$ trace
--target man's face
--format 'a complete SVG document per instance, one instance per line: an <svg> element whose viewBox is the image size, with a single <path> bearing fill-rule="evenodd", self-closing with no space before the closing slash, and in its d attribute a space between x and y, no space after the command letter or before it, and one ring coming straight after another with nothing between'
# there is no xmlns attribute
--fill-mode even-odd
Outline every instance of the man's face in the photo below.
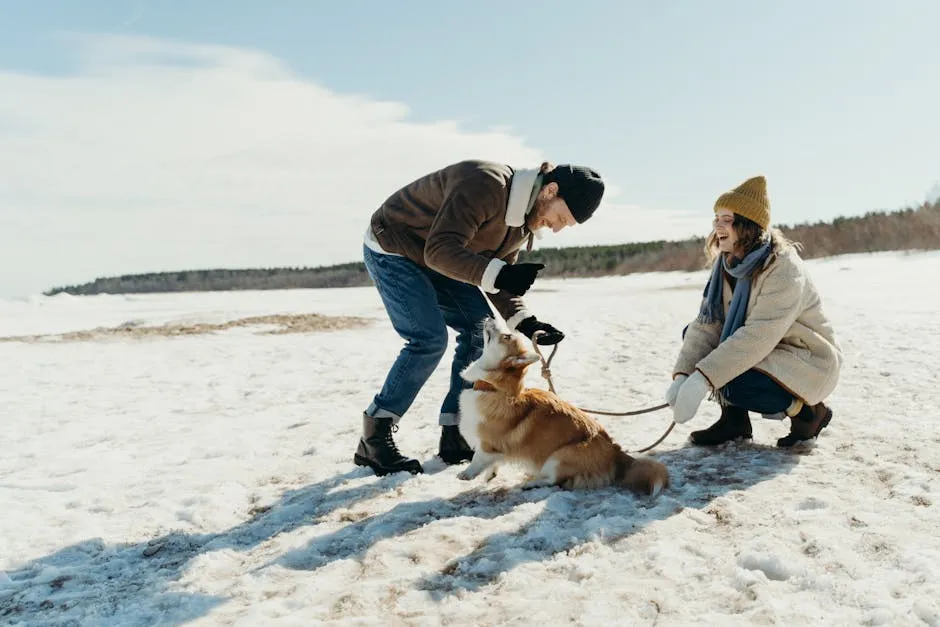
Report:
<svg viewBox="0 0 940 627"><path fill-rule="evenodd" d="M567 227L577 224L564 199L557 195L558 187L556 183L550 183L541 190L537 198L533 209L527 217L527 225L532 232L540 228L549 228L556 233Z"/></svg>

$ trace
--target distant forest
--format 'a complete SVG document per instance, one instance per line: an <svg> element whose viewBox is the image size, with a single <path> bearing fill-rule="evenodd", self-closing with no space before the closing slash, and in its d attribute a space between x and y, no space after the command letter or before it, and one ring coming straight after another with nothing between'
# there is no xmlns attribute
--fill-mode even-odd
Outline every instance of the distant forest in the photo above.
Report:
<svg viewBox="0 0 940 627"><path fill-rule="evenodd" d="M217 269L146 273L100 278L85 284L53 288L45 292L47 296L62 293L81 295L171 292L353 287L371 285L371 280L362 262L307 268ZM809 259L851 253L916 249L940 249L940 199L930 204L891 212L875 211L861 216L835 219L831 222L820 222L778 227L791 239L803 245L802 257ZM658 241L612 245L537 249L520 255L521 260L546 263L543 277L592 277L642 272L699 270L705 266L704 238L692 238L681 241Z"/></svg>

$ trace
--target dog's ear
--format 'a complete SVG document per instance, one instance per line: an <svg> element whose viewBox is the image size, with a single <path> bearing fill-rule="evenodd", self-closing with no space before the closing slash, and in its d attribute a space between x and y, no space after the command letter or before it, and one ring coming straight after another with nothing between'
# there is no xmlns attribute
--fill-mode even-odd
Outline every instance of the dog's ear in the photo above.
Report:
<svg viewBox="0 0 940 627"><path fill-rule="evenodd" d="M473 362L460 373L461 378L468 382L473 383L478 380L483 379L485 375L485 371L481 366L478 360Z"/></svg>
<svg viewBox="0 0 940 627"><path fill-rule="evenodd" d="M513 357L511 362L514 367L522 367L527 366L539 360L539 356L533 351L527 351L519 355Z"/></svg>

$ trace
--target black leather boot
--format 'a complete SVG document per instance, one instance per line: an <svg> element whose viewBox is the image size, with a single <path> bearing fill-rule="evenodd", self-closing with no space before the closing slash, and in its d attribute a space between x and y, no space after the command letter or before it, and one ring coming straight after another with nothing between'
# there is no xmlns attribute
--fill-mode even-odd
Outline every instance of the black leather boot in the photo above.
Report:
<svg viewBox="0 0 940 627"><path fill-rule="evenodd" d="M415 474L423 473L423 469L419 461L404 457L398 449L391 434L398 429L392 418L376 418L363 414L363 433L354 457L355 465L371 467L377 476L382 476L391 473L406 471Z"/></svg>
<svg viewBox="0 0 940 627"><path fill-rule="evenodd" d="M455 425L444 425L442 429L439 445L439 457L446 463L450 465L472 460L475 451L470 447L459 431L459 427Z"/></svg>
<svg viewBox="0 0 940 627"><path fill-rule="evenodd" d="M791 429L788 435L778 439L777 446L783 448L790 448L799 442L816 438L819 434L830 422L833 414L832 410L821 402L812 406L804 405L798 414L791 418Z"/></svg>
<svg viewBox="0 0 940 627"><path fill-rule="evenodd" d="M752 427L747 410L734 406L724 405L720 418L712 425L706 429L691 432L690 437L693 444L701 446L716 446L738 438L752 439Z"/></svg>

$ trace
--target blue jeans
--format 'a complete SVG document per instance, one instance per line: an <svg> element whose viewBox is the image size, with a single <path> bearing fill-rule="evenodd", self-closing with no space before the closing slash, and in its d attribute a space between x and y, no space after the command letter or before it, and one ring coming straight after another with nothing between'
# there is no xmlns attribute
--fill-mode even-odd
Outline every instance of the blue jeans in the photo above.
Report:
<svg viewBox="0 0 940 627"><path fill-rule="evenodd" d="M732 405L751 411L769 415L778 414L786 411L794 399L793 395L767 375L757 370L752 369L745 372L729 382L721 390L721 394L726 401Z"/></svg>
<svg viewBox="0 0 940 627"><path fill-rule="evenodd" d="M363 253L366 268L375 284L394 328L406 343L388 372L380 392L375 396L366 413L375 417L391 417L397 422L406 412L443 357L448 343L447 326L457 331L456 346L450 374L450 386L441 406L439 422L442 426L459 424L459 394L471 385L460 378L460 372L481 355L483 346L482 322L494 314L479 287L460 282L418 265L405 257L377 253L365 246Z"/></svg>
<svg viewBox="0 0 940 627"><path fill-rule="evenodd" d="M770 377L758 370L750 369L729 382L720 389L721 396L730 404L744 409L748 411L757 412L771 416L785 412L793 401L795 397ZM686 334L688 325L682 330L682 339Z"/></svg>

